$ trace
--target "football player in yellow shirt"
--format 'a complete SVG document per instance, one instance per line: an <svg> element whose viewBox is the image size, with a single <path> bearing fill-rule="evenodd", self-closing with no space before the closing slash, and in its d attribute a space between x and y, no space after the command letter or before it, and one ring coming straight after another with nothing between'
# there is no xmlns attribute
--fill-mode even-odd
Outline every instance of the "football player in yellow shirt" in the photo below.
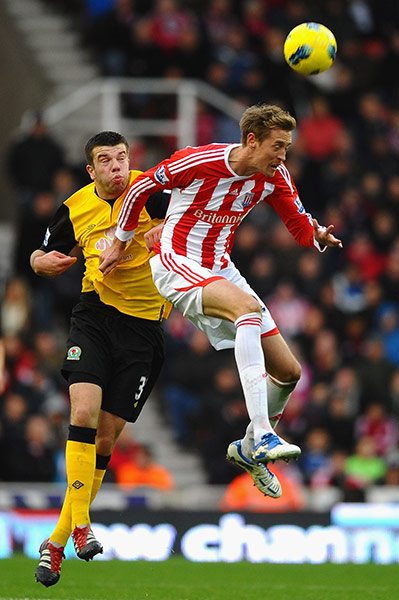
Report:
<svg viewBox="0 0 399 600"><path fill-rule="evenodd" d="M80 302L73 308L66 353L61 370L69 385L71 411L69 431L66 448L67 491L56 529L40 546L40 560L35 573L36 580L47 587L55 584L59 579L64 547L71 533L77 556L87 561L104 550L91 531L89 508L101 485L113 448L126 422L135 422L157 379L164 360L164 342L161 321L170 312L170 306L159 294L153 282L144 235L164 218L169 198L167 194L154 194L140 214L139 226L118 267L105 279L99 269L99 255L112 241L126 190L140 173L129 169L129 147L125 138L118 133L106 131L94 135L86 144L87 170L93 182L74 193L59 208L48 226L42 246L31 254L31 267L37 275L53 278L70 268L78 259L69 253L77 246L81 248L85 263Z"/></svg>

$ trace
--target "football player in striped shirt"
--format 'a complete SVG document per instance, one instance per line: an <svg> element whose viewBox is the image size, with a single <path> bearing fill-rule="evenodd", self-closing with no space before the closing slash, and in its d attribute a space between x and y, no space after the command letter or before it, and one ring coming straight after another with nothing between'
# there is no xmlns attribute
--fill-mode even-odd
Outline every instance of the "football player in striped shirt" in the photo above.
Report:
<svg viewBox="0 0 399 600"><path fill-rule="evenodd" d="M250 421L243 439L230 443L226 457L251 474L256 486L267 496L280 497L281 485L268 467L268 462L280 459L287 460L300 456L300 448L281 439L274 431L301 373L300 365L289 349L265 304L248 284L231 261L230 255L237 226L259 202L268 205L276 211L298 243L323 251L327 246L342 247L342 242L332 234L333 226L323 227L305 211L292 178L284 163L296 122L291 115L277 106L264 104L249 107L240 120L241 144L211 144L206 146L184 148L138 177L127 192L118 220L118 225L113 244L100 255L100 269L106 277L111 277L136 229L138 217L150 194L157 190L170 189L172 194L163 228L158 237L153 233L155 256L150 260L154 281L159 291L208 336L211 343L217 350L233 347Z"/></svg>

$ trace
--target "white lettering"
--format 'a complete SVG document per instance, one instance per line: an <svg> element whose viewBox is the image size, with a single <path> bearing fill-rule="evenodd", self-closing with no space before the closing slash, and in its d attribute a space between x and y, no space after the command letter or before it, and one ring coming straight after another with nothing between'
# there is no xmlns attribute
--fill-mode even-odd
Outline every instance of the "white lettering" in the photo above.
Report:
<svg viewBox="0 0 399 600"><path fill-rule="evenodd" d="M163 561L171 556L173 549L189 560L197 562L236 562L241 561L279 563L306 563L321 564L326 562L367 564L371 561L380 564L399 564L399 533L396 527L372 527L312 526L306 529L295 525L277 525L265 529L257 525L247 525L242 515L232 513L221 516L218 524L200 524L192 526L182 533L180 548L175 548L177 529L167 522L154 525L142 523L131 526L121 523L115 523L109 526L93 522L93 531L104 547L104 554L98 556L95 560L134 560ZM20 514L12 512L0 512L0 558L8 558L12 555L15 544L21 544L25 555L36 559L38 547L54 528L57 518L52 515L38 516L37 512ZM65 549L66 558L75 558L75 553L70 539Z"/></svg>

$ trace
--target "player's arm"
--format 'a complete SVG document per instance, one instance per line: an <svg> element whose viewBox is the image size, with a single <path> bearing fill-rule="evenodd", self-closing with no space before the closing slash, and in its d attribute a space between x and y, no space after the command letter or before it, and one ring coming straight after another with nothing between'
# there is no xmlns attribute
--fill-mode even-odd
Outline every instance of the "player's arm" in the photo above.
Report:
<svg viewBox="0 0 399 600"><path fill-rule="evenodd" d="M332 224L327 227L319 225L319 224L315 218L312 219L314 233L314 237L320 246L338 247L343 248L343 245L341 240L335 237L332 233L334 226Z"/></svg>
<svg viewBox="0 0 399 600"><path fill-rule="evenodd" d="M185 173L172 175L169 169L169 165L179 156L179 151L171 159L167 159L137 177L128 190L119 215L117 227L112 245L107 248L100 256L99 260L100 266L100 270L105 275L111 272L118 264L122 258L126 244L134 235L134 231L137 225L140 213L143 207L151 195L158 191L170 190L174 187L178 187L186 181L186 177Z"/></svg>
<svg viewBox="0 0 399 600"><path fill-rule="evenodd" d="M163 192L157 192L151 195L147 202L145 207L151 218L164 221L171 196L169 189ZM158 224L144 234L144 239L148 252L152 251L156 243L159 242L161 237L164 223L163 222Z"/></svg>
<svg viewBox="0 0 399 600"><path fill-rule="evenodd" d="M72 224L69 217L69 210L65 204L62 204L56 212L51 221L48 227L41 247L32 253L30 259L30 264L33 271L40 276L52 278L56 277L64 272L76 262L77 257L69 255L77 245Z"/></svg>
<svg viewBox="0 0 399 600"><path fill-rule="evenodd" d="M307 212L302 204L295 186L286 168L283 176L280 176L276 183L277 184L273 192L266 200L274 209L279 215L292 235L300 245L308 247L316 247L319 251L323 252L327 246L343 247L341 241L332 234L333 225L329 225L328 227L320 226L317 221Z"/></svg>

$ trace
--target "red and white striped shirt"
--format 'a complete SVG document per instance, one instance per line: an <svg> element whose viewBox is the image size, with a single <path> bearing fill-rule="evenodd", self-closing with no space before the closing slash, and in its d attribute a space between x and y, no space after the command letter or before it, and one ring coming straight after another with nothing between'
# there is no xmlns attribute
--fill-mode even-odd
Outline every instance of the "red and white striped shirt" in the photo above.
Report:
<svg viewBox="0 0 399 600"><path fill-rule="evenodd" d="M122 242L130 239L134 233L140 212L150 194L158 190L171 189L172 193L160 242L155 247L155 252L170 252L189 257L205 267L215 270L222 268L228 263L237 227L253 207L261 202L266 202L276 211L298 243L304 246L315 246L311 216L304 208L300 200L294 183L285 165L281 164L273 178L268 178L260 173L247 176L238 176L229 165L228 158L231 151L238 144L212 144L200 147L188 147L175 153L170 157L137 177L127 192L118 220L117 236Z"/></svg>

